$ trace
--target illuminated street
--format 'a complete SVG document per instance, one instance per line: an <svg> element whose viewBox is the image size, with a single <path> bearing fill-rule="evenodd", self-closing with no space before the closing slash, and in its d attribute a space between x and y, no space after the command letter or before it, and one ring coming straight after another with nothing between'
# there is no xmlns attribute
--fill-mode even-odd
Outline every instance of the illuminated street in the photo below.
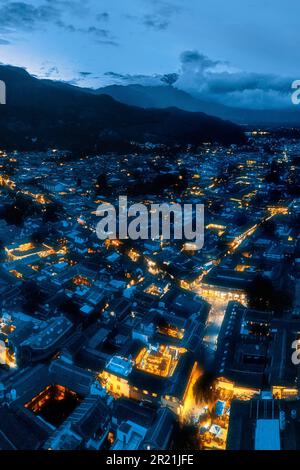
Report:
<svg viewBox="0 0 300 470"><path fill-rule="evenodd" d="M211 307L203 340L206 345L212 350L216 350L218 335L221 327L228 302L218 299L213 300L209 300Z"/></svg>

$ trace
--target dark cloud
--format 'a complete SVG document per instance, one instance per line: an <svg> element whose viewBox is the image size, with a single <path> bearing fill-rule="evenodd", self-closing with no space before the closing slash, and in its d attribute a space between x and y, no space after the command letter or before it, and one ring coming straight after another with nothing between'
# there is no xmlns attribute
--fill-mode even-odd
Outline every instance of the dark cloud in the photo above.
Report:
<svg viewBox="0 0 300 470"><path fill-rule="evenodd" d="M126 75L111 71L107 72L104 75L113 79L118 80L126 80L126 76L127 77L131 75Z"/></svg>
<svg viewBox="0 0 300 470"><path fill-rule="evenodd" d="M96 16L96 20L99 21L108 21L110 17L110 16L108 12L101 12L103 13L98 13Z"/></svg>
<svg viewBox="0 0 300 470"><path fill-rule="evenodd" d="M214 67L220 63L222 62L218 61L214 61L209 58L206 56L200 53L196 50L191 50L193 51L185 51L181 54L180 59L182 66L186 68L191 66L194 69L202 70Z"/></svg>
<svg viewBox="0 0 300 470"><path fill-rule="evenodd" d="M182 9L183 7L181 1L180 5L166 0L152 0L151 4L154 13L168 19L175 14L179 13ZM147 0L142 0L145 4L149 5L149 1Z"/></svg>
<svg viewBox="0 0 300 470"><path fill-rule="evenodd" d="M114 46L118 46L119 44L111 34L110 30L103 28L99 28L96 26L91 26L84 28L75 26L75 25L66 23L61 20L56 21L56 25L61 28L70 33L79 33L85 35L90 36L99 44L105 44Z"/></svg>
<svg viewBox="0 0 300 470"><path fill-rule="evenodd" d="M22 29L29 30L36 27L39 24L55 20L59 18L60 14L58 10L50 4L46 4L36 7L31 4L20 2L11 2L13 3L4 4L0 9L0 30L13 31L16 29Z"/></svg>
<svg viewBox="0 0 300 470"><path fill-rule="evenodd" d="M81 71L83 72L79 72L79 75L82 77L87 77L93 74L91 72L87 72Z"/></svg>
<svg viewBox="0 0 300 470"><path fill-rule="evenodd" d="M90 26L86 28L78 27L72 24L67 24L60 20L60 21L56 22L56 25L61 28L70 33L77 33L88 36L92 37L94 41L99 44L104 44L112 46L119 46L119 44L116 40L114 36L113 37L108 29L100 28L94 26Z"/></svg>
<svg viewBox="0 0 300 470"><path fill-rule="evenodd" d="M141 17L136 15L128 14L123 15L129 20L136 21L142 24L147 28L156 31L162 31L167 30L171 22L173 16L181 11L182 7L165 0L153 0L150 4L149 0L141 0L141 1L149 11ZM149 9L149 2L151 7Z"/></svg>
<svg viewBox="0 0 300 470"><path fill-rule="evenodd" d="M119 47L120 44L117 41L113 40L97 40L96 42L101 45L101 44L103 45L107 45L115 47Z"/></svg>
<svg viewBox="0 0 300 470"><path fill-rule="evenodd" d="M176 86L191 92L202 98L207 99L231 106L258 108L270 108L286 106L290 101L290 88L292 79L269 74L253 73L233 69L228 62L213 60L202 54L197 51L186 51L181 54L180 59L181 63L179 76Z"/></svg>
<svg viewBox="0 0 300 470"><path fill-rule="evenodd" d="M138 84L146 86L161 86L174 85L178 79L179 75L177 73L163 74L146 75L142 74L122 74L110 71L105 73L104 76L109 79L110 83L118 84L123 85Z"/></svg>
<svg viewBox="0 0 300 470"><path fill-rule="evenodd" d="M38 76L39 77L40 77L48 79L59 79L61 75L60 72L60 71L57 66L54 66L46 62L42 64L42 65L40 68L40 72Z"/></svg>
<svg viewBox="0 0 300 470"><path fill-rule="evenodd" d="M62 0L52 1L46 0L46 3L39 6L34 6L33 4L22 2L14 2L5 4L0 7L0 32L8 34L19 30L28 31L38 29L47 25L51 24L69 33L79 33L91 36L98 44L118 45L115 39L108 29L98 27L93 25L88 27L78 27L71 23L66 23L63 18L66 8L72 9L72 13L76 15L85 13L88 11L85 7L81 7L81 3L77 1Z"/></svg>
<svg viewBox="0 0 300 470"><path fill-rule="evenodd" d="M257 109L268 109L285 107L290 105L290 96L291 84L293 80L289 77L284 77L268 74L263 74L241 71L233 68L228 62L211 59L198 51L193 50L183 52L180 57L180 67L178 73L174 73L162 75L157 74L148 76L147 75L121 74L113 72L109 72L105 74L110 83L123 84L121 85L138 84L148 86L175 85L178 88L184 90L197 97L206 101L210 101L226 105L232 107L241 107Z"/></svg>
<svg viewBox="0 0 300 470"><path fill-rule="evenodd" d="M148 28L155 29L153 30L160 31L165 30L167 29L169 25L169 21L164 19L161 17L157 15L152 15L148 14L150 15L145 15L143 18L143 24Z"/></svg>
<svg viewBox="0 0 300 470"><path fill-rule="evenodd" d="M52 77L60 77L60 72L57 66L54 66L49 69L48 69L46 73L46 77L50 78L50 77L54 78Z"/></svg>
<svg viewBox="0 0 300 470"><path fill-rule="evenodd" d="M162 75L157 74L152 76L140 74L123 74L110 71L105 73L104 76L108 79L110 83L123 85L138 84L149 86L161 85Z"/></svg>
<svg viewBox="0 0 300 470"><path fill-rule="evenodd" d="M113 46L119 46L119 44L116 40L114 36L113 37L108 29L100 28L94 26L90 26L86 28L77 27L71 24L66 24L60 21L56 24L62 28L66 31L70 33L79 33L87 36L91 36L96 44L101 44Z"/></svg>
<svg viewBox="0 0 300 470"><path fill-rule="evenodd" d="M115 39L115 37L111 35L110 31L107 29L100 28L93 26L87 27L89 28L83 29L79 28L77 31L82 33L83 34L91 35L98 44L101 44L113 46L118 46L119 44Z"/></svg>
<svg viewBox="0 0 300 470"><path fill-rule="evenodd" d="M64 12L68 12L72 13L73 16L77 16L82 17L83 15L87 15L90 11L90 9L89 0L85 0L85 3L81 0L55 0L55 4L56 8L59 9L62 13ZM54 0L46 0L44 1L48 4L53 5L54 1Z"/></svg>
<svg viewBox="0 0 300 470"><path fill-rule="evenodd" d="M171 74L166 74L161 77L161 82L166 84L169 85L174 85L177 81L179 77L178 73L169 73Z"/></svg>
<svg viewBox="0 0 300 470"><path fill-rule="evenodd" d="M102 38L108 38L110 37L110 33L109 30L101 28L95 27L96 26L91 26L86 29L84 29L78 30L85 33L94 35L95 37Z"/></svg>

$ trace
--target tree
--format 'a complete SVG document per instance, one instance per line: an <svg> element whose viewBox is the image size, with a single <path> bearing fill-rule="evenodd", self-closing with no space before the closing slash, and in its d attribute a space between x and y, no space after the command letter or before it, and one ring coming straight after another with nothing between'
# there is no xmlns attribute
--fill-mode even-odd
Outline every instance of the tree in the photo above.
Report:
<svg viewBox="0 0 300 470"><path fill-rule="evenodd" d="M157 322L157 326L160 328L167 328L169 326L167 321L165 319L162 314L158 313L156 318Z"/></svg>
<svg viewBox="0 0 300 470"><path fill-rule="evenodd" d="M30 198L18 193L14 199L14 203L6 206L3 214L2 215L8 224L19 226L21 226L26 218L27 217L33 215L35 211L35 207Z"/></svg>
<svg viewBox="0 0 300 470"><path fill-rule="evenodd" d="M273 220L269 220L265 222L262 227L263 234L269 237L274 237L276 228L276 226Z"/></svg>
<svg viewBox="0 0 300 470"><path fill-rule="evenodd" d="M45 241L45 240L49 235L49 230L45 227L43 227L32 233L31 238L32 242L35 243L41 243Z"/></svg>
<svg viewBox="0 0 300 470"><path fill-rule="evenodd" d="M181 425L177 422L174 429L173 440L172 450L200 450L200 444L198 430L196 426L188 425Z"/></svg>
<svg viewBox="0 0 300 470"><path fill-rule="evenodd" d="M272 283L270 279L266 278L261 275L257 275L252 282L248 289L248 298L250 307L259 310L270 310L272 307L272 297L274 289Z"/></svg>
<svg viewBox="0 0 300 470"><path fill-rule="evenodd" d="M45 296L44 295L41 291L38 285L33 281L28 281L22 284L22 292L24 299L23 310L29 313L34 313L43 302L45 300Z"/></svg>
<svg viewBox="0 0 300 470"><path fill-rule="evenodd" d="M53 203L46 205L44 214L43 215L43 221L44 223L49 222L54 222L58 220L63 211L63 206L59 203L55 202L51 202Z"/></svg>
<svg viewBox="0 0 300 470"><path fill-rule="evenodd" d="M275 160L273 160L270 166L270 169L266 175L265 179L266 179L267 182L277 184L280 182L280 175L282 171L282 170L281 166L279 162Z"/></svg>
<svg viewBox="0 0 300 470"><path fill-rule="evenodd" d="M4 243L1 239L0 242L0 262L4 262L5 258L6 260L6 255L4 247Z"/></svg>
<svg viewBox="0 0 300 470"><path fill-rule="evenodd" d="M109 190L109 188L107 176L105 173L101 173L97 178L96 180L95 189L96 194L107 194Z"/></svg>
<svg viewBox="0 0 300 470"><path fill-rule="evenodd" d="M240 227L244 226L248 223L249 219L249 218L246 213L240 212L238 212L234 219L234 222L236 226Z"/></svg>
<svg viewBox="0 0 300 470"><path fill-rule="evenodd" d="M276 313L280 313L290 308L292 304L292 299L290 293L285 289L279 289L274 286L271 280L261 275L257 275L252 282L249 287L247 293L250 307L259 310L270 310Z"/></svg>
<svg viewBox="0 0 300 470"><path fill-rule="evenodd" d="M213 387L215 378L213 374L210 372L204 372L197 380L194 385L193 388L193 392L196 403L202 403L200 402L209 403L213 401Z"/></svg>

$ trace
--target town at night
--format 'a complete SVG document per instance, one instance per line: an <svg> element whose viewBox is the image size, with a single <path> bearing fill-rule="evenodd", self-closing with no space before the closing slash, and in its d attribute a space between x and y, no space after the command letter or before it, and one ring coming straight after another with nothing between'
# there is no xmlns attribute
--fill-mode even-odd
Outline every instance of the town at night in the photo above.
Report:
<svg viewBox="0 0 300 470"><path fill-rule="evenodd" d="M171 465L198 464L198 451L300 450L300 190L300 108L298 102L300 82L288 53L285 58L286 70L278 71L276 59L270 55L270 63L258 54L253 62L254 46L249 34L260 27L245 1L250 29L231 34L242 41L222 44L221 26L218 45L205 39L201 53L193 15L207 17L207 33L214 23L211 8L191 0L186 8L175 0L161 1L128 0L127 18L120 2L53 2L34 0L19 2L0 1L0 275L0 451L99 451L109 464L141 466L143 462ZM181 17L190 23L191 31L181 30L173 41ZM144 41L148 62L133 40L134 35ZM228 7L240 19L236 0L230 0ZM41 59L41 46L50 48L47 61ZM178 49L181 63L176 69L172 56ZM97 48L103 50L104 58L94 62ZM281 33L281 41L287 48L290 38ZM227 45L227 56L222 62L212 58L223 55ZM249 63L240 57L240 51L247 50ZM281 22L273 9L274 27ZM267 7L262 7L262 16L269 14ZM59 33L65 49L60 52ZM241 68L230 67L227 58Z"/></svg>

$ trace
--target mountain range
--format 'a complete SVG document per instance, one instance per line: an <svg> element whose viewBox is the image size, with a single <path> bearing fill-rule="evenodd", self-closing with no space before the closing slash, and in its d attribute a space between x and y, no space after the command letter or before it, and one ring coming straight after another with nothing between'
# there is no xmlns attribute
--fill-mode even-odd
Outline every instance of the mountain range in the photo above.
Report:
<svg viewBox="0 0 300 470"><path fill-rule="evenodd" d="M236 107L232 107L212 101L201 99L173 86L162 85L160 86L146 86L135 84L130 85L113 85L101 88L94 92L98 94L106 94L123 103L148 108L157 108L176 107L183 110L191 112L202 112L243 125L272 126L300 126L300 110L296 106L292 106L282 109L247 109Z"/></svg>
<svg viewBox="0 0 300 470"><path fill-rule="evenodd" d="M42 80L32 76L24 69L11 66L1 66L0 67L0 79L6 83L7 94L6 105L0 105L0 146L6 148L46 148L53 147L74 148L87 147L98 149L103 141L110 141L114 142L125 141L147 142L173 144L200 143L204 141L218 141L224 143L242 142L244 138L243 130L237 125L203 113L183 110L173 105L163 109L140 107L135 104L124 104L108 94L97 91L84 89L61 82Z"/></svg>

